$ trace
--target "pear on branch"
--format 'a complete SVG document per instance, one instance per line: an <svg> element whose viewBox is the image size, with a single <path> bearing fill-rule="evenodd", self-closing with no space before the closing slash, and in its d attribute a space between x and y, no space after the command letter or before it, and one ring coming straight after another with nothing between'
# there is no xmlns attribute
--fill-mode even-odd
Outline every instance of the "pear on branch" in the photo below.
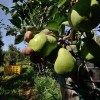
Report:
<svg viewBox="0 0 100 100"><path fill-rule="evenodd" d="M80 53L80 57L85 60L92 61L90 60L94 61L92 60L100 61L100 46L96 43L94 39L89 39L91 38L87 39L89 38L84 38L83 41L84 42L82 47L81 48Z"/></svg>
<svg viewBox="0 0 100 100"><path fill-rule="evenodd" d="M75 30L84 31L82 32L86 31L89 31L97 26L100 22L100 4L99 0L79 0L72 8L68 15L68 21L70 26Z"/></svg>
<svg viewBox="0 0 100 100"><path fill-rule="evenodd" d="M74 72L77 67L76 64L76 60L67 49L63 48L60 48L58 52L58 55L56 60L54 64L54 69L57 74L63 74L61 75L68 74Z"/></svg>

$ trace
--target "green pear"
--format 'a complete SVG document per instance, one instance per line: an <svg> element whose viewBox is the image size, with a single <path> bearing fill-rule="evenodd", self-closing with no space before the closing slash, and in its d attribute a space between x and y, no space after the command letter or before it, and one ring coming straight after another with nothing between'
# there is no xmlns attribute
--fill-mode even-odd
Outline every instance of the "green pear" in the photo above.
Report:
<svg viewBox="0 0 100 100"><path fill-rule="evenodd" d="M82 41L84 41L84 43L82 47L81 48L80 53L80 57L86 60L90 61L96 59L94 60L99 60L100 62L100 47L95 41L95 40L88 38L90 39L86 38Z"/></svg>
<svg viewBox="0 0 100 100"><path fill-rule="evenodd" d="M78 52L77 45L70 45L74 53L77 53Z"/></svg>
<svg viewBox="0 0 100 100"><path fill-rule="evenodd" d="M46 35L47 39L47 40L42 50L41 49L41 54L45 57L49 55L50 55L50 54L57 46L57 39L54 37L50 35Z"/></svg>
<svg viewBox="0 0 100 100"><path fill-rule="evenodd" d="M40 52L43 47L45 44L47 40L47 38L45 34L38 33L40 34L37 34L29 41L28 46L32 48L35 52Z"/></svg>
<svg viewBox="0 0 100 100"><path fill-rule="evenodd" d="M70 52L64 48L60 48L58 52L58 55L56 60L54 64L54 69L57 74L67 74L73 72L76 68L76 59L72 56Z"/></svg>
<svg viewBox="0 0 100 100"><path fill-rule="evenodd" d="M86 60L90 60L94 59L94 56L90 53L88 48L85 42L81 48L80 54L81 58L85 59Z"/></svg>
<svg viewBox="0 0 100 100"><path fill-rule="evenodd" d="M100 4L99 0L79 0L72 8L68 15L68 20L69 24L74 30L87 31L88 31L96 27L100 22Z"/></svg>

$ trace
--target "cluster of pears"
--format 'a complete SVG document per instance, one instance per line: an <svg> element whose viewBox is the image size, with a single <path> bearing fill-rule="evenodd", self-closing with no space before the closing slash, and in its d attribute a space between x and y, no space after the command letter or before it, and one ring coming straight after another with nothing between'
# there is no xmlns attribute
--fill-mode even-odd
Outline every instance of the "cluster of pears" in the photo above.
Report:
<svg viewBox="0 0 100 100"><path fill-rule="evenodd" d="M24 40L29 44L24 48L22 49L22 53L29 55L30 55L30 58L32 62L37 63L40 61L43 61L43 58L45 58L51 55L50 54L52 54L52 53L58 46L56 37L53 36L51 31L47 30L49 29L44 29L44 30L38 33L33 36L32 33L33 35L32 31L28 30L28 32L27 30L24 36ZM69 51L64 48L60 47L62 48L59 48L56 52L58 53L56 53L57 55L54 62L54 71L58 74L64 74L71 73L76 67L76 61L74 57L73 57ZM53 56L55 55L52 55L52 57Z"/></svg>
<svg viewBox="0 0 100 100"><path fill-rule="evenodd" d="M98 0L78 0L78 2L76 2L70 11L68 15L68 21L70 26L75 30L84 31L82 32L89 31L97 26L100 22L100 1Z"/></svg>
<svg viewBox="0 0 100 100"><path fill-rule="evenodd" d="M43 56L43 57L47 57L57 46L57 42L56 38L50 35L46 35L46 34L40 32L40 33L37 34L33 37L35 38L33 38L29 41L28 46L32 48L35 52L37 52Z"/></svg>
<svg viewBox="0 0 100 100"><path fill-rule="evenodd" d="M52 36L52 32L47 29L45 29L40 32L35 34L31 31L33 30L29 30L24 33L24 41L25 41L29 44L24 48L22 49L22 53L26 54L27 55L32 55L30 56L32 61L36 60L36 58L39 58L39 60L42 56L44 58L48 56L49 54L50 56L50 54L57 46L57 39L53 36ZM50 33L51 35L47 35Z"/></svg>
<svg viewBox="0 0 100 100"><path fill-rule="evenodd" d="M84 32L86 32L87 38L83 39L83 46L81 46L80 53L80 57L85 60L92 61L94 61L95 58L96 60L100 61L100 47L95 41L92 37L91 33L90 31L96 27L97 27L100 22L100 0L77 0L79 1L75 3L72 7L68 14L68 20L69 26L71 26L73 30Z"/></svg>

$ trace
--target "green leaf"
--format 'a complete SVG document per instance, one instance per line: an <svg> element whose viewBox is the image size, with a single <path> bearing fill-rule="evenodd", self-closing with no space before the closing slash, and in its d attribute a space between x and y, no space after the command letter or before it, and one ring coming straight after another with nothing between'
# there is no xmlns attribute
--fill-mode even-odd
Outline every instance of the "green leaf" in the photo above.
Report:
<svg viewBox="0 0 100 100"><path fill-rule="evenodd" d="M9 19L11 23L17 27L17 28L21 28L21 20L16 16L14 16L13 19Z"/></svg>
<svg viewBox="0 0 100 100"><path fill-rule="evenodd" d="M55 6L53 5L48 8L48 12L47 12L50 17L54 17L56 14L57 12L58 14L58 8Z"/></svg>
<svg viewBox="0 0 100 100"><path fill-rule="evenodd" d="M17 35L15 38L15 44L17 44L21 43L24 39L24 35Z"/></svg>
<svg viewBox="0 0 100 100"><path fill-rule="evenodd" d="M11 36L15 35L15 29L11 29L7 31L6 36L11 35L13 35Z"/></svg>
<svg viewBox="0 0 100 100"><path fill-rule="evenodd" d="M63 25L61 25L59 29L59 35L63 35L65 30L65 26Z"/></svg>
<svg viewBox="0 0 100 100"><path fill-rule="evenodd" d="M49 21L46 26L46 28L47 28L54 31L58 31L59 29L59 24L55 21Z"/></svg>
<svg viewBox="0 0 100 100"><path fill-rule="evenodd" d="M55 20L59 25L63 24L61 23L66 20L65 16L58 13L57 13L54 19L55 19Z"/></svg>
<svg viewBox="0 0 100 100"><path fill-rule="evenodd" d="M7 13L4 14L8 14L10 12L8 7L4 6L5 5L0 4L0 8Z"/></svg>
<svg viewBox="0 0 100 100"><path fill-rule="evenodd" d="M4 46L4 44L0 39L0 46Z"/></svg>
<svg viewBox="0 0 100 100"><path fill-rule="evenodd" d="M22 2L24 1L22 0L13 0L14 3L19 1Z"/></svg>
<svg viewBox="0 0 100 100"><path fill-rule="evenodd" d="M62 7L67 1L70 1L68 0L59 0L58 4L58 8Z"/></svg>

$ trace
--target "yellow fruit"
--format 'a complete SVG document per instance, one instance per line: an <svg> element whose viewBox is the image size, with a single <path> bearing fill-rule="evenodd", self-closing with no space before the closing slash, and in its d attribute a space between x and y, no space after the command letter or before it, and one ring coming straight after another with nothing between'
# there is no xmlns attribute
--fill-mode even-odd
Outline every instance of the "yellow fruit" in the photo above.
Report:
<svg viewBox="0 0 100 100"><path fill-rule="evenodd" d="M42 50L41 49L41 54L45 57L49 55L57 46L57 41L55 37L48 35L46 35L47 39L47 40Z"/></svg>
<svg viewBox="0 0 100 100"><path fill-rule="evenodd" d="M47 38L45 34L38 33L40 34L36 34L33 39L30 40L28 44L29 47L31 48L36 52L40 52L47 40Z"/></svg>
<svg viewBox="0 0 100 100"><path fill-rule="evenodd" d="M73 57L69 51L64 48L60 48L58 52L58 55L56 60L54 64L54 69L57 74L67 74L73 72L76 68L76 61L74 57Z"/></svg>
<svg viewBox="0 0 100 100"><path fill-rule="evenodd" d="M79 0L72 8L70 13L68 15L68 20L69 24L74 30L87 31L88 31L96 27L100 22L100 2L96 0Z"/></svg>

